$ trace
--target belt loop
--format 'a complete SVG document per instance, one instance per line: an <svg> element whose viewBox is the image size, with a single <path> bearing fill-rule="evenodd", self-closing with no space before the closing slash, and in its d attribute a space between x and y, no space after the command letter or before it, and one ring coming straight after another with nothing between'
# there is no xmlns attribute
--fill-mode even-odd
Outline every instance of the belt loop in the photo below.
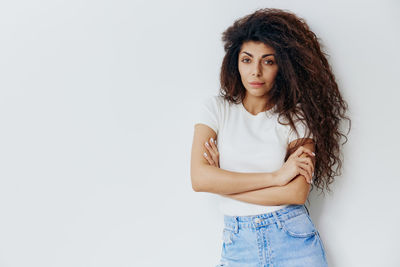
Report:
<svg viewBox="0 0 400 267"><path fill-rule="evenodd" d="M279 229L283 228L282 227L281 223L275 211L272 212L272 213L275 218L276 221Z"/></svg>
<svg viewBox="0 0 400 267"><path fill-rule="evenodd" d="M239 228L238 217L237 216L234 216L234 233L238 233L238 226Z"/></svg>

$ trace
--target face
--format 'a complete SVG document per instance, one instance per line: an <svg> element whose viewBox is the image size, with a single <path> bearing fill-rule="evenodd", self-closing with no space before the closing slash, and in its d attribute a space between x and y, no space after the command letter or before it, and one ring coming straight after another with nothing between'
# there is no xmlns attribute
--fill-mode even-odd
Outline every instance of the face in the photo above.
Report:
<svg viewBox="0 0 400 267"><path fill-rule="evenodd" d="M238 67L242 82L247 91L246 94L250 94L254 96L263 96L273 87L276 76L278 72L278 66L275 60L275 50L271 47L261 42L248 41L248 42L243 43L238 57Z"/></svg>

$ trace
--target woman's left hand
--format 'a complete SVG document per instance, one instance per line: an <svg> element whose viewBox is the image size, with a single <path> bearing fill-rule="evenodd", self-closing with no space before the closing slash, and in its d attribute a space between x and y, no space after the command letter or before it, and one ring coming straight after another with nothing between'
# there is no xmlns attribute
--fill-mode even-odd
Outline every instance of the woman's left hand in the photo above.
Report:
<svg viewBox="0 0 400 267"><path fill-rule="evenodd" d="M212 136L209 141L204 144L209 153L204 152L203 156L206 158L210 165L215 166L219 168L219 152L216 144L216 140L213 140Z"/></svg>

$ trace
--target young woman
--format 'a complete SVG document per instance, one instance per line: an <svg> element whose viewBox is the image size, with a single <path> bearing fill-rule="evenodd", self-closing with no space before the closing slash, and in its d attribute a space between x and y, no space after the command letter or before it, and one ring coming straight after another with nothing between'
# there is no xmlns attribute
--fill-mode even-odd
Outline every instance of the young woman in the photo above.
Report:
<svg viewBox="0 0 400 267"><path fill-rule="evenodd" d="M220 209L224 215L223 241L220 266L240 267L255 266L327 266L326 253L319 233L312 221L305 204L311 187L328 188L336 174L332 169L336 162L340 171L339 145L340 137L344 135L339 130L339 122L343 119L351 120L344 115L348 105L342 98L333 74L316 36L302 19L290 12L278 9L260 9L238 20L223 33L224 48L226 53L222 65L220 79L221 84L220 95L203 99L199 115L196 119L191 158L191 176L193 189L197 192L208 192L220 195Z"/></svg>

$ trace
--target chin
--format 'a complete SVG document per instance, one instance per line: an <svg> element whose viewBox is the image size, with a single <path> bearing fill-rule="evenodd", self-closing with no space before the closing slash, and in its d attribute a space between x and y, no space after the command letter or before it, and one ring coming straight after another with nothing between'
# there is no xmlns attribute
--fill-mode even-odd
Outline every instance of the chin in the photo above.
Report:
<svg viewBox="0 0 400 267"><path fill-rule="evenodd" d="M246 91L249 91L247 92L254 96L262 96L268 93L268 91L264 89L260 88L261 89L251 88L251 89Z"/></svg>

